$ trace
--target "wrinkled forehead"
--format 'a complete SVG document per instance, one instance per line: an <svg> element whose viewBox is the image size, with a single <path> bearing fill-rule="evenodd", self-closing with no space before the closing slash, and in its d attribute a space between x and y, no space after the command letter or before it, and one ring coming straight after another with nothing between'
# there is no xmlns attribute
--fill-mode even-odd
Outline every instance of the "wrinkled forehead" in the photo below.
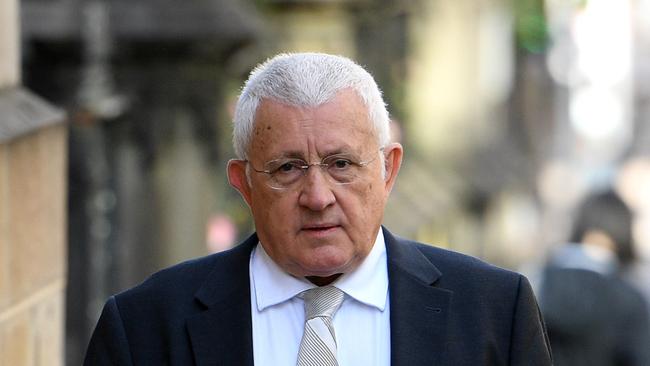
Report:
<svg viewBox="0 0 650 366"><path fill-rule="evenodd" d="M319 155L325 151L334 152L338 150L353 151L360 151L377 141L377 135L368 115L366 106L354 92L342 92L328 102L315 106L301 106L291 105L269 99L265 99L261 102L255 115L251 148L250 152L259 152L269 150L275 152L317 150Z"/></svg>
<svg viewBox="0 0 650 366"><path fill-rule="evenodd" d="M264 97L260 99L253 117L253 126L256 127L260 120L260 115L262 115L269 109L277 109L282 108L285 110L290 109L299 111L306 116L313 112L312 117L323 116L322 122L327 122L330 116L336 114L338 118L347 124L355 127L364 128L371 130L375 129L371 119L370 109L358 92L351 88L346 88L316 102L310 101L293 101L282 98L270 97ZM276 124L281 124L285 123L285 119L279 118L271 121Z"/></svg>

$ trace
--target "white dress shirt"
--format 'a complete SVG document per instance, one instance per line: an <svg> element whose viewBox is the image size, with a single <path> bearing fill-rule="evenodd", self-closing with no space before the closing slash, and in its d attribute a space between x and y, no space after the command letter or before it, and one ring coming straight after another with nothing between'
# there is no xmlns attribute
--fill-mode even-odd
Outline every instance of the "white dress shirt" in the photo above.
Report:
<svg viewBox="0 0 650 366"><path fill-rule="evenodd" d="M345 299L333 319L338 346L338 361L340 366L390 366L390 320L388 294L388 279L385 243L381 229L370 253L355 271L343 275L332 284L345 293ZM259 366L295 366L304 327L304 301L296 296L303 291L316 286L303 278L296 278L283 271L268 255L259 243L251 255L250 266L251 307L252 319L254 365Z"/></svg>

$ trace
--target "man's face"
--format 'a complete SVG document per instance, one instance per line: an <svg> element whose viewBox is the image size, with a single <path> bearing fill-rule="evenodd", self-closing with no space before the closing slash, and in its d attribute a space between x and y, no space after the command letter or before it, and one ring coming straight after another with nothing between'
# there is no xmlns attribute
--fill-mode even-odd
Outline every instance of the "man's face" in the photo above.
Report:
<svg viewBox="0 0 650 366"><path fill-rule="evenodd" d="M337 185L327 175L326 170L313 166L309 168L301 180L289 188L278 190L268 186L269 175L250 170L250 186L245 177L246 162L234 160L229 163L229 179L232 185L239 190L251 209L260 241L268 254L279 266L292 275L300 277L310 276L329 277L352 270L367 256L373 245L382 220L384 207L401 162L402 148L398 143L384 147L386 176L382 176L382 160L378 156L380 147L367 114L367 109L356 93L347 90L340 93L330 102L314 108L298 108L267 100L261 103L256 114L252 141L248 151L250 168L261 170L268 161L281 158L298 158L311 163L318 162L330 155L343 153L363 161L374 160L360 170L358 177L349 184Z"/></svg>

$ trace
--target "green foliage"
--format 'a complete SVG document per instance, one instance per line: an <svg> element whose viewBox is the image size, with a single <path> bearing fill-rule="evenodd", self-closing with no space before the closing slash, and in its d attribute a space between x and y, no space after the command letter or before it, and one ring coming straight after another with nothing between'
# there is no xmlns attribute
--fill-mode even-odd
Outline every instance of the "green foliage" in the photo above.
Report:
<svg viewBox="0 0 650 366"><path fill-rule="evenodd" d="M548 44L548 37L547 22L544 7L544 0L513 0L513 4L515 15L515 27L516 43L518 47L532 53L540 53L544 52Z"/></svg>

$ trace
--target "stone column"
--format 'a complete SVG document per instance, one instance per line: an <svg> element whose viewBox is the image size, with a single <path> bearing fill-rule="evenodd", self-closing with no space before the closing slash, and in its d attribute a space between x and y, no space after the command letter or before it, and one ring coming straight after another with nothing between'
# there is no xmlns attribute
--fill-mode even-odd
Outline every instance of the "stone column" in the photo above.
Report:
<svg viewBox="0 0 650 366"><path fill-rule="evenodd" d="M65 216L66 144L66 132L63 113L19 86L19 16L17 0L1 0L0 5L0 366L45 365L63 365L64 299L66 264Z"/></svg>
<svg viewBox="0 0 650 366"><path fill-rule="evenodd" d="M19 80L19 57L18 40L19 36L18 31L18 4L17 0L5 0L0 3L0 87L17 84Z"/></svg>

